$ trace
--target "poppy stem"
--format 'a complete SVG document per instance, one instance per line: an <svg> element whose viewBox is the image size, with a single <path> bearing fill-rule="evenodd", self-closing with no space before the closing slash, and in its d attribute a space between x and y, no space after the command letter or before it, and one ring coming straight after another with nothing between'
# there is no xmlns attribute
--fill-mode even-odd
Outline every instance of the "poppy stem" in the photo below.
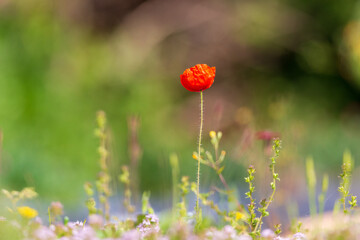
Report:
<svg viewBox="0 0 360 240"><path fill-rule="evenodd" d="M200 170L201 152L201 143L202 139L203 121L203 91L200 91L200 127L198 143L198 160L197 179L197 191L196 210L196 220L198 227L201 222L201 213L199 205L200 186Z"/></svg>

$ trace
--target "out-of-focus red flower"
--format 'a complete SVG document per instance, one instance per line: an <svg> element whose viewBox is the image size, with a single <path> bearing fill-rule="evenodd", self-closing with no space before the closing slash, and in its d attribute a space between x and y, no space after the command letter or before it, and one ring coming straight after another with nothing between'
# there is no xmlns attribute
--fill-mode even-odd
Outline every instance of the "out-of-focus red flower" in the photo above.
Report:
<svg viewBox="0 0 360 240"><path fill-rule="evenodd" d="M263 140L264 146L264 154L269 157L271 156L272 152L272 141L275 137L276 138L280 137L280 134L276 132L274 132L267 130L263 130L265 131L260 131L256 133L256 134L257 139Z"/></svg>
<svg viewBox="0 0 360 240"><path fill-rule="evenodd" d="M181 83L187 90L195 92L199 92L204 90L210 88L214 81L216 68L214 67L209 67L208 65L204 64L197 64L195 66L185 70L183 74L180 75Z"/></svg>
<svg viewBox="0 0 360 240"><path fill-rule="evenodd" d="M266 141L269 141L280 136L280 134L278 133L267 130L263 131L260 131L256 133L256 137L259 139Z"/></svg>

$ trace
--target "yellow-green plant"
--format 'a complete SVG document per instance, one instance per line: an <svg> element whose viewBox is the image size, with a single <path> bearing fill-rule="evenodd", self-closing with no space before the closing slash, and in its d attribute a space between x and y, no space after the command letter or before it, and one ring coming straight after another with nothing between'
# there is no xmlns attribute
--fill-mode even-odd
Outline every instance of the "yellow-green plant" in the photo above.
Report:
<svg viewBox="0 0 360 240"><path fill-rule="evenodd" d="M154 211L150 204L150 195L151 195L150 191L145 191L144 193L143 191L142 200L142 213L145 214L154 214Z"/></svg>
<svg viewBox="0 0 360 240"><path fill-rule="evenodd" d="M314 163L314 161L312 157L308 157L306 160L306 176L307 182L308 196L309 202L310 216L314 216L318 213L322 214L324 211L326 193L327 193L329 182L329 178L327 174L323 174L322 185L322 189L317 199L318 201L318 208L317 210L316 193L316 183L317 185L316 173Z"/></svg>
<svg viewBox="0 0 360 240"><path fill-rule="evenodd" d="M172 202L173 216L174 220L176 216L176 206L178 199L178 187L179 169L179 165L178 156L174 153L172 154L171 154L169 159L172 172Z"/></svg>
<svg viewBox="0 0 360 240"><path fill-rule="evenodd" d="M121 171L122 169L122 173L119 176L119 181L124 184L125 189L124 190L124 199L123 204L129 213L133 213L135 211L135 207L131 204L131 195L132 195L131 191L130 178L130 174L129 170L127 166L122 166Z"/></svg>
<svg viewBox="0 0 360 240"><path fill-rule="evenodd" d="M310 212L311 216L312 216L316 215L317 211L316 202L316 176L315 171L314 162L312 157L308 157L306 160L306 168L307 184L308 192L309 204Z"/></svg>
<svg viewBox="0 0 360 240"><path fill-rule="evenodd" d="M84 189L88 197L88 198L85 203L86 207L88 208L89 214L89 215L98 213L99 212L97 208L96 207L96 202L94 198L94 190L92 184L90 182L86 182L84 185Z"/></svg>
<svg viewBox="0 0 360 240"><path fill-rule="evenodd" d="M230 203L235 201L237 206L238 205L237 198L233 195L234 191L231 190L228 185L222 173L226 165L222 165L225 159L226 153L223 149L219 155L219 144L222 137L222 132L220 132L210 131L211 144L213 145L215 158L212 153L208 151L205 151L205 156L204 158L200 157L200 159L198 153L194 152L193 154L193 158L203 164L213 169L218 176L223 185L225 189L225 191L222 190L217 188L219 192L224 193L228 198L228 202Z"/></svg>
<svg viewBox="0 0 360 240"><path fill-rule="evenodd" d="M261 207L256 208L255 204L255 200L253 197L253 193L255 192L255 188L253 184L255 169L252 165L248 169L248 177L245 178L245 181L249 183L249 192L246 193L246 197L250 199L250 203L248 206L249 213L250 215L248 219L248 223L250 227L250 234L254 240L260 237L261 228L263 223L263 218L269 215L268 209L271 203L273 202L276 190L276 182L280 180L278 173L275 172L276 160L278 159L281 147L281 139L273 139L273 145L272 150L273 148L274 154L271 158L271 162L269 166L272 176L272 180L270 184L272 192L269 198L261 200L259 204ZM260 217L256 217L255 209L260 213Z"/></svg>
<svg viewBox="0 0 360 240"><path fill-rule="evenodd" d="M245 214L243 208L239 203L235 195L233 190L231 190L224 177L222 173L225 167L223 164L226 154L225 150L219 151L219 144L222 137L222 132L210 131L209 135L211 139L211 143L214 149L214 155L210 152L202 149L202 152L205 152L204 157L205 158L199 157L198 153L194 152L193 154L193 158L203 164L210 167L215 171L223 185L224 189L216 187L212 188L221 194L226 195L229 205L235 205L236 207L227 211L221 210L217 204L213 201L208 198L213 195L216 191L211 191L207 193L201 193L197 192L196 184L192 182L191 189L200 199L203 205L208 206L216 212L224 221L229 223L235 228L239 230L243 230L243 221Z"/></svg>
<svg viewBox="0 0 360 240"><path fill-rule="evenodd" d="M182 221L187 217L187 207L186 196L188 195L189 191L190 184L189 183L189 178L188 176L184 176L181 178L181 182L178 186L180 190L181 200L177 205L178 207L179 216L179 220Z"/></svg>
<svg viewBox="0 0 360 240"><path fill-rule="evenodd" d="M318 195L319 210L319 214L323 214L324 211L325 201L326 194L328 190L329 180L329 176L326 174L323 175L322 186L322 190L319 196Z"/></svg>
<svg viewBox="0 0 360 240"><path fill-rule="evenodd" d="M275 230L275 234L278 235L282 232L281 228L281 224L277 224L274 226Z"/></svg>
<svg viewBox="0 0 360 240"><path fill-rule="evenodd" d="M347 198L350 197L350 199L348 202L350 206L351 210L352 209L357 206L357 197L351 194L350 195L351 175L353 168L354 162L352 157L349 151L345 151L343 157L342 172L340 175L341 180L340 185L337 190L340 192L341 197L339 201L343 207L343 211L346 215L349 211L347 207Z"/></svg>
<svg viewBox="0 0 360 240"><path fill-rule="evenodd" d="M2 189L2 193L6 196L6 198L10 200L12 207L7 209L11 212L16 212L17 208L17 205L19 201L28 199L32 199L38 196L38 195L32 187L27 187L19 191L9 191L5 189Z"/></svg>
<svg viewBox="0 0 360 240"><path fill-rule="evenodd" d="M99 140L99 146L98 150L99 156L99 161L101 170L98 175L98 178L96 182L96 186L99 197L100 204L102 205L102 212L106 220L109 221L110 219L110 209L109 198L112 194L110 186L111 177L109 173L108 163L108 159L109 153L107 149L108 139L106 125L107 119L106 121L106 116L104 111L99 111L96 118L97 122L97 129L95 130L95 134Z"/></svg>
<svg viewBox="0 0 360 240"><path fill-rule="evenodd" d="M250 165L247 170L249 176L245 177L245 183L246 181L249 185L249 191L245 193L247 199L248 197L250 201L250 202L248 205L249 216L247 221L250 227L250 231L254 231L255 228L257 223L256 212L255 213L256 205L256 200L253 195L253 194L255 191L254 180L254 176L255 170L254 166Z"/></svg>

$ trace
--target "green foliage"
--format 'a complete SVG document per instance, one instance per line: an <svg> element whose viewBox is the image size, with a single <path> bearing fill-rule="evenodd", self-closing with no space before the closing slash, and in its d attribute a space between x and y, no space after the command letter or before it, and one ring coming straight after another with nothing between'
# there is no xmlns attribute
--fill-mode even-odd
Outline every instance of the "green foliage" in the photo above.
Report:
<svg viewBox="0 0 360 240"><path fill-rule="evenodd" d="M214 149L214 153L212 153L203 149L201 150L202 154L204 151L204 158L199 158L198 153L194 152L193 154L193 158L202 164L206 165L213 169L218 176L224 188L224 189L213 186L216 191L211 191L207 193L199 193L196 188L196 184L194 183L191 184L191 189L199 198L204 206L207 206L214 210L222 220L230 224L231 226L240 231L244 229L244 221L246 214L242 205L239 203L237 198L234 193L235 191L230 188L227 183L222 173L225 167L224 162L226 153L223 149L219 155L219 144L222 137L222 132L210 131L209 135L211 139L211 143ZM208 199L215 194L215 192L226 196L227 200L228 207L228 211L224 210L221 210L219 206L213 201Z"/></svg>
<svg viewBox="0 0 360 240"><path fill-rule="evenodd" d="M143 180L141 190L151 187L152 193L157 194L165 177L161 175L154 177L146 171L149 165L159 171L156 161L161 154L158 150L167 149L170 153L177 146L179 156L191 148L189 141L194 136L183 128L171 128L186 120L183 116L174 121L174 109L184 110L192 106L179 104L179 100L191 96L178 90L173 74L189 61L188 44L171 46L170 42L179 43L184 34L171 35L145 51L137 47L126 33L139 31L118 24L118 31L112 35L104 37L96 31L89 33L89 24L98 21L88 21L84 24L73 24L74 11L77 19L92 18L93 13L86 14L86 9L78 15L72 6L61 7L64 3L52 4L45 0L30 1L7 1L1 4L0 31L0 66L0 125L6 141L3 152L1 183L6 187L18 189L28 185L34 186L45 197L52 198L58 195L70 202L74 197L78 197L82 183L96 172L95 154L92 150L97 142L88 135L93 126L92 115L98 108L105 109L113 121L111 125L114 130L116 155L125 156L127 150L124 119L134 112L144 120L141 139L146 151L144 167L140 167ZM231 25L229 29L238 29L227 35L235 45L241 36L240 44L248 44L249 56L258 53L259 41L262 52L276 64L259 65L257 61L248 62L241 73L234 68L226 68L230 77L223 83L244 97L241 104L262 105L255 110L261 118L267 116L267 99L285 96L287 104L291 105L291 111L281 120L284 128L291 129L293 124L302 121L306 128L300 131L303 136L296 139L300 155L312 151L319 165L330 168L336 166L337 152L345 146L352 148L354 156L359 156L357 134L347 134L348 132L357 133L356 118L348 117L347 106L357 98L356 89L344 78L340 68L335 67L339 50L343 59L351 60L346 69L358 72L357 41L358 23L350 20L356 13L355 0L348 1L339 8L335 3L328 4L317 19L322 27L315 28L297 13L312 11L318 3L302 2L297 0L263 4L253 3L244 8L241 2L223 1L227 9L234 10L225 15L231 19L243 16L241 21L224 21ZM290 19L305 27L294 28L289 39L287 29L276 17ZM185 174L190 176L194 171L186 157L183 161ZM245 89L236 79L243 74L251 77L251 81L247 81ZM163 53L170 49L179 49L180 54L166 54L173 61L164 61ZM309 37L296 44L290 41L305 33ZM256 127L273 127L271 120ZM66 172L65 185L56 183ZM258 13L265 9L272 9L266 17ZM246 93L246 89L255 89L257 96ZM287 52L289 44L294 47L290 57ZM351 82L356 83L359 78L350 74ZM170 131L159 131L162 126L169 126ZM314 119L321 119L322 124L312 124ZM194 56L202 56L195 52L197 48L191 48ZM127 162L124 156L118 166ZM242 34L237 35L240 26ZM269 29L262 32L256 29ZM293 101L286 98L289 94ZM80 164L81 172L76 169ZM228 178L229 184L234 179ZM322 87L326 81L327 88Z"/></svg>
<svg viewBox="0 0 360 240"><path fill-rule="evenodd" d="M190 184L188 177L183 176L179 185L177 182L179 167L177 156L171 155L170 162L173 173L173 180L177 185L181 197L179 203L175 193L177 209L177 222L172 218L175 224L179 224L178 228L192 218L187 213L186 198L190 190L200 199L201 203L214 211L224 222L232 227L230 231L237 231L230 234L243 234L243 236L250 236L254 239L261 239L260 235L264 217L269 215L268 208L273 201L277 187L277 182L280 181L279 176L275 169L281 148L281 143L280 139L274 139L272 149L274 154L270 159L269 167L272 178L270 185L272 192L270 197L263 199L257 204L254 197L255 189L254 181L256 172L254 166L249 166L245 180L249 185L249 191L244 194L250 201L247 214L239 203L235 209L223 209L211 198L217 193L227 196L228 207L232 201L238 202L222 175L224 165L225 152L218 153L219 144L222 134L210 131L211 142L214 147L214 155L208 151L202 150L204 154L204 159L194 153L194 157L201 163L212 168L219 177L224 189L214 187L211 191L204 193L199 193L197 183L193 182ZM51 231L58 237L65 237L73 234L69 229L87 224L91 227L99 238L119 238L125 233L135 228L140 232L153 227L155 231L151 232L141 239L157 239L161 234L159 227L159 220L150 204L150 191L143 192L142 199L142 214L137 215L135 221L129 218L121 220L113 216L114 222L108 222L103 226L102 219L108 220L112 217L110 212L106 215L105 201L108 196L102 188L97 187L97 192L103 193L104 198L99 197L99 203L103 205L103 209L97 209L94 197L95 191L91 183L84 183L84 189L88 197L86 205L89 210L89 218L80 223L73 223L69 226L69 218L63 216L63 208L61 202L53 202L48 209L49 223ZM14 191L2 190L5 197L14 205L10 210L12 220L19 223L13 226L18 226L20 231L7 230L4 236L8 236L14 239L21 239L40 226L38 222L31 220L38 215L37 210L24 206L16 209L17 202L34 198L38 195L33 188L25 188L20 191ZM350 194L351 176L354 163L349 151L345 151L343 159L342 171L340 175L341 181L339 189L341 196L339 201L343 206L345 214L350 212L346 207L347 202L351 209L357 206L357 197ZM99 113L98 118L98 129L97 134L100 138L100 173L106 172L108 168L106 161L106 123L104 113ZM130 173L127 166L122 166L122 172L118 178L124 186L124 206L131 214L135 209L131 204ZM206 236L211 236L211 224L207 218L198 220L193 226L196 234L201 238L206 231ZM322 183L322 191L319 197L319 211L322 213L324 199L329 185L328 177L325 173ZM314 179L315 171L312 160L308 160L307 165L310 186L316 187ZM302 223L298 222L296 226L293 222L292 231L298 234L297 238L302 236ZM175 236L170 239L186 239L187 233L182 230L174 235L170 231L169 236ZM276 224L274 233L279 236L282 232L281 224ZM346 239L351 239L351 232L346 231ZM2 229L4 220L0 217L0 229ZM317 239L312 237L311 232L308 239ZM248 224L249 228L245 228L244 222ZM108 186L109 193L113 190ZM229 234L224 231L220 234ZM100 176L97 181L102 181ZM202 211L200 207L200 217Z"/></svg>
<svg viewBox="0 0 360 240"><path fill-rule="evenodd" d="M195 152L193 154L193 158L203 164L213 169L218 176L223 185L225 189L224 193L227 195L229 203L230 202L237 202L236 198L233 194L233 192L229 187L222 173L226 166L222 164L224 160L226 155L226 151L222 150L219 155L219 144L222 136L222 132L220 132L210 131L211 144L213 145L214 151L214 158L212 153L208 151L205 151L205 157L199 159L199 155Z"/></svg>
<svg viewBox="0 0 360 240"><path fill-rule="evenodd" d="M145 214L154 214L154 211L150 204L150 195L151 195L150 191L145 191L142 196L142 213Z"/></svg>
<svg viewBox="0 0 360 240"><path fill-rule="evenodd" d="M1 183L5 188L20 189L26 186L35 186L46 201L50 198L58 197L74 204L81 194L80 185L97 171L96 156L92 150L97 143L88 136L93 126L92 113L99 108L106 109L113 122L114 134L118 142L113 146L117 155L126 156L126 128L123 119L134 111L145 119L141 137L146 155L140 171L143 181L141 189L151 188L153 194L170 186L161 184L167 175L152 174L164 166L157 162L165 148L165 156L176 147L180 157L185 150L192 135L181 127L172 129L178 124L174 117L174 109L182 108L177 100L187 97L173 90L176 86L166 75L177 62L159 58L172 40L188 62L189 55L202 56L197 52L191 53L185 49L192 45L190 41L182 49L176 36L188 38L186 33L165 28L170 35L162 35L161 27L155 27L162 39L155 48L145 51L148 55L139 61L136 51L131 50L132 42L123 40L124 28L118 25L118 33L106 37L98 36L83 29L66 17L68 12L50 1L42 0L26 1L3 1L0 5L0 123L0 159ZM284 129L298 129L290 134L284 133L286 141L292 133L299 153L289 150L295 160L298 154L314 152L317 167L333 168L344 146L352 148L355 157L359 155L358 125L351 109L352 103L358 100L356 89L350 84L359 82L358 20L350 21L356 14L355 1L351 0L339 5L335 0L319 8L317 1L284 1L273 3L244 3L233 1L223 1L231 12L225 14L236 36L231 41L231 47L237 43L239 22L241 29L241 47L248 42L248 56L257 56L275 64L259 64L244 57L246 64L235 62L232 66L244 66L240 74L228 68L227 76L235 76L229 81L235 92L244 93L242 101L261 105L272 97L289 94L293 101L288 100L292 109L274 122L274 126L282 121ZM205 155L201 158L215 163L212 167L226 188L213 191L227 197L228 202L238 203L231 184L236 182L224 173L235 164L228 161L225 168L223 163L216 164L218 154ZM99 208L104 207L111 193L109 185L111 178L101 174L95 185L85 185L85 191L88 196L87 206L90 214L99 213L94 198L98 188L103 194ZM356 196L352 196L345 179L352 176L344 174L340 188L342 208L357 206ZM132 213L129 179L123 170L121 181L124 185L126 208ZM186 190L190 186L182 181L180 214L187 217ZM322 183L322 193L318 196L319 214L323 211L327 187L325 174ZM190 160L184 158L181 164L183 172L190 176L195 171ZM234 207L229 210L226 217L241 219L242 210ZM173 166L173 199L176 204L178 174ZM316 19L321 24L306 24L315 21L310 13L315 9L321 9ZM245 87L237 80L241 74L251 78ZM107 168L117 170L126 160L125 156L118 162ZM254 110L259 114L267 116L267 105ZM285 25L283 19L296 23L290 32ZM100 156L111 155L108 147L99 149ZM249 88L257 91L253 99L247 93ZM259 127L271 127L271 121L265 121ZM305 130L292 125L298 123L306 125ZM344 74L344 70L355 72L355 76ZM218 146L212 136L211 142L218 152ZM233 151L227 151L232 158L237 159ZM241 21L233 21L234 16L241 16ZM265 9L269 10L267 15L259 14ZM167 131L159 131L159 126L166 127ZM264 59L260 53L271 53ZM190 28L201 36L209 36ZM6 141L2 148L2 132ZM173 141L175 135L184 140ZM334 67L339 61L345 66ZM298 38L296 34L310 37ZM2 235L8 240L14 237ZM243 8L245 14L238 14ZM175 52L170 58L177 58ZM310 200L313 207L316 200ZM205 200L209 203L209 195ZM250 48L255 45L255 51ZM130 29L135 32L139 29Z"/></svg>

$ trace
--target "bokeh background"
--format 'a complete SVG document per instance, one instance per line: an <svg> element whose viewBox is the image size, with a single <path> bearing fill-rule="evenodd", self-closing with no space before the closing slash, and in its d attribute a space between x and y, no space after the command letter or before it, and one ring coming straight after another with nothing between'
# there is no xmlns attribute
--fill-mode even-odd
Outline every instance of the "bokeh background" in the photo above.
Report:
<svg viewBox="0 0 360 240"><path fill-rule="evenodd" d="M183 1L167 0L51 0L0 0L0 127L2 135L0 170L0 188L18 189L27 186L34 186L43 201L60 200L68 207L81 205L85 199L83 182L95 180L99 169L97 148L98 140L94 135L96 111L104 110L107 114L111 145L110 163L114 179L120 172L120 166L126 164L132 166L131 172L137 177L139 191L150 190L155 200L153 204L170 203L171 179L169 155L175 152L179 157L181 175L187 175L195 182L196 163L191 156L196 147L199 122L199 94L186 91L180 84L179 75L187 68L199 63L206 63L217 68L215 84L204 92L205 104L205 120L204 147L210 149L208 131L223 131L222 147L227 153L224 177L243 194L246 167L253 163L258 170L258 182L266 181L267 156L266 141L258 139L257 132L268 130L280 135L283 141L283 150L278 164L282 180L277 201L283 207L296 202L303 207L302 215L308 214L304 162L307 156L313 156L319 180L326 171L331 177L327 203L331 205L336 197L343 152L348 149L356 161L360 156L360 38L359 2L354 0L263 0ZM204 189L221 184L210 168L202 167L202 182Z"/></svg>

